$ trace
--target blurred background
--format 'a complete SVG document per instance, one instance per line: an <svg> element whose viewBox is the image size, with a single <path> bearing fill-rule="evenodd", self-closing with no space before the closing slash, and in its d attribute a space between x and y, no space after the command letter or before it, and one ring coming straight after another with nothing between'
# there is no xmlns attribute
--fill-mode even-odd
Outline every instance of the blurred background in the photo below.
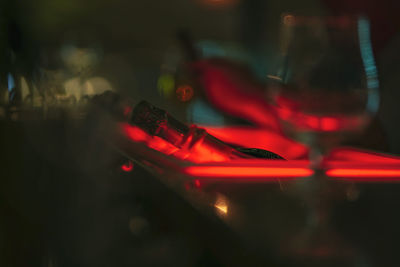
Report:
<svg viewBox="0 0 400 267"><path fill-rule="evenodd" d="M254 83L265 84L269 75L276 75L279 47L279 34L282 15L288 13L317 16L365 14L370 19L372 44L380 82L381 106L370 128L360 137L349 141L347 145L400 155L400 127L398 123L400 92L398 85L400 81L400 15L400 2L391 0L134 0L0 0L0 113L1 165L0 265L6 266L243 266L249 258L243 256L233 262L219 259L210 241L220 240L220 245L236 244L235 234L217 222L209 223L189 205L183 203L155 181L148 185L149 173L137 167L140 179L132 180L116 166L126 163L124 158L102 147L97 137L102 130L89 120L75 121L85 117L89 100L94 96L109 91L117 93L132 105L144 99L166 110L182 122L216 126L249 125L249 121L221 111L208 102L199 82L194 77L190 64L197 59L197 52L203 59L219 57L231 61ZM371 233L371 239L385 242L391 236L390 249L379 248L379 243L368 245L367 251L378 251L374 259L361 258L355 266L397 266L398 260L394 253L397 238L395 226L399 219L396 214L388 225L379 218L392 214L394 201L399 200L393 188L383 193L372 190L371 195L379 195L380 202L370 203L367 197L359 213L351 215L351 208L342 210L348 216L367 216L377 228L387 228L378 233ZM265 266L265 257L261 260L251 254L253 248L238 241L237 248L225 252L239 251L250 254L256 265ZM290 263L279 263L271 256L271 266L295 266ZM362 243L370 237L356 232L356 242ZM177 207L175 213L168 214L163 198L170 207ZM190 226L175 222L190 217ZM283 202L282 208L302 209ZM205 235L200 241L192 236ZM353 226L364 221L354 219Z"/></svg>
<svg viewBox="0 0 400 267"><path fill-rule="evenodd" d="M7 98L4 89L12 86L7 82L24 83L25 98L33 87L37 91L43 90L43 83L49 83L51 98L66 98L74 95L76 102L82 96L112 89L136 100L149 99L155 104L168 109L180 119L197 121L202 119L209 123L220 123L222 118L215 115L202 101L178 101L174 93L181 86L194 84L184 65L189 59L178 39L179 32L187 32L203 57L222 57L241 63L249 68L253 76L265 82L268 74L276 74L281 14L292 12L304 15L346 15L365 14L370 18L374 53L376 57L381 85L381 104L379 128L383 129L385 137L377 133L376 138L386 138L388 145L387 150L394 153L400 152L400 145L397 136L400 130L392 121L397 113L396 60L397 31L399 23L396 12L398 5L396 1L332 1L328 0L280 1L199 0L185 1L105 1L101 0L91 1L12 1L2 0L1 5L1 25L3 62L1 75L3 98ZM35 102L37 106L41 92L36 92ZM195 87L195 98L201 93Z"/></svg>
<svg viewBox="0 0 400 267"><path fill-rule="evenodd" d="M197 122L220 124L223 119L204 103L196 100L201 93L199 88L194 88L196 98L183 101L178 99L176 91L182 85L196 86L185 64L191 60L178 38L180 32L186 32L203 57L222 57L244 65L256 79L265 82L268 74L276 74L281 15L290 12L302 15L346 15L365 14L371 21L372 40L381 84L381 105L378 128L383 130L374 137L387 139L387 151L398 154L400 145L396 137L400 133L397 124L392 122L397 114L396 65L397 30L399 23L396 11L399 5L394 1L332 1L328 0L312 1L275 1L203 0L162 2L158 1L35 1L12 1L2 0L1 26L3 59L1 78L4 101L7 88L18 87L21 82L25 91L19 93L21 99L29 95L38 106L44 90L54 98L67 99L73 95L76 102L83 96L111 89L135 100L149 99L156 105L166 108L181 120ZM52 89L43 90L45 82Z"/></svg>

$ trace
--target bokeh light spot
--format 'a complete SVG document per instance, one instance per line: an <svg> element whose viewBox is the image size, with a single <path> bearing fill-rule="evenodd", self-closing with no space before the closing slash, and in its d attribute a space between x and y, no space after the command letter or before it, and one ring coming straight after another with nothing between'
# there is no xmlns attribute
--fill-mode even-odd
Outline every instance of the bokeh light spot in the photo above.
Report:
<svg viewBox="0 0 400 267"><path fill-rule="evenodd" d="M164 96L168 96L172 95L175 87L175 80L173 76L169 74L164 74L159 77L157 84L158 89L160 94Z"/></svg>
<svg viewBox="0 0 400 267"><path fill-rule="evenodd" d="M182 85L184 86L180 86L176 91L177 98L181 101L184 102L190 101L193 97L194 93L194 91L192 87L188 85Z"/></svg>
<svg viewBox="0 0 400 267"><path fill-rule="evenodd" d="M197 178L194 182L194 184L196 188L200 188L201 186L201 184L199 180Z"/></svg>
<svg viewBox="0 0 400 267"><path fill-rule="evenodd" d="M283 18L283 22L284 24L289 26L293 26L295 22L295 17L292 15L285 15Z"/></svg>
<svg viewBox="0 0 400 267"><path fill-rule="evenodd" d="M131 172L133 170L134 166L132 161L129 161L127 162L121 166L121 169L126 172Z"/></svg>

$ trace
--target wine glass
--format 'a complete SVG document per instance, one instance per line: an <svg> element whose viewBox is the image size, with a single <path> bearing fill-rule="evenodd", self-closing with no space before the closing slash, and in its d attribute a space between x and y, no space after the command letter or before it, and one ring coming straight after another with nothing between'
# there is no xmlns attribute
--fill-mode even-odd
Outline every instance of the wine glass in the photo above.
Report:
<svg viewBox="0 0 400 267"><path fill-rule="evenodd" d="M310 156L311 166L315 171L315 175L307 180L300 182L295 189L297 195L301 195L309 211L308 222L305 230L290 242L296 245L297 252L301 251L310 256L316 255L322 251L339 254L348 249L338 234L333 231L329 224L330 220L329 215L333 201L339 197L341 190L337 190L338 185L330 181L323 175L321 163L324 155L346 138L359 133L367 126L371 119L377 111L379 103L379 84L371 45L368 18L361 16L320 17L297 16L292 14L285 14L282 18L281 28L280 61L277 74L269 76L271 83L272 93L277 114L281 121L283 131L293 138L308 145L310 149Z"/></svg>
<svg viewBox="0 0 400 267"><path fill-rule="evenodd" d="M357 134L365 128L378 109L379 99L377 74L371 45L368 19L364 17L350 17L346 16L336 17L304 17L287 14L283 16L282 23L280 53L280 65L277 75L269 77L274 81L273 99L274 98L278 115L282 121L282 126L285 132L297 139L310 145L314 152L325 153L338 144L349 135Z"/></svg>

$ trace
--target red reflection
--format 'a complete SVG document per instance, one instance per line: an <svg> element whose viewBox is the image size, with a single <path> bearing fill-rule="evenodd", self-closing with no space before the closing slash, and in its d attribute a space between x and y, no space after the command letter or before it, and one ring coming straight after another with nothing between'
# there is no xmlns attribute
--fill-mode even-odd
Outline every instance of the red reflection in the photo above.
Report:
<svg viewBox="0 0 400 267"><path fill-rule="evenodd" d="M197 178L194 182L194 184L196 188L200 188L201 186L201 184L199 180Z"/></svg>
<svg viewBox="0 0 400 267"><path fill-rule="evenodd" d="M310 116L304 118L305 122L304 122L307 126L308 127L312 129L317 129L319 127L319 123L320 123L318 118ZM288 120L292 117L288 117L288 118L285 119Z"/></svg>
<svg viewBox="0 0 400 267"><path fill-rule="evenodd" d="M157 136L151 136L142 130L138 127L129 125L124 123L123 128L128 137L133 141L143 143L147 145L147 146L164 154L173 156L177 158L182 160L186 160L197 163L206 162L215 162L230 161L230 155L212 147L206 144L203 140L199 140L196 144L187 148L179 148L170 143L163 139Z"/></svg>
<svg viewBox="0 0 400 267"><path fill-rule="evenodd" d="M198 141L194 146L190 148L190 151L187 151L188 157L186 158L190 161L199 163L202 162L219 162L230 161L230 155L217 150L212 147L207 146L204 142Z"/></svg>
<svg viewBox="0 0 400 267"><path fill-rule="evenodd" d="M185 173L193 176L200 177L215 177L238 178L263 178L272 177L277 178L286 177L290 177L294 178L299 177L307 177L313 175L313 170L306 168L295 168L275 167L243 166L192 166L185 168Z"/></svg>
<svg viewBox="0 0 400 267"><path fill-rule="evenodd" d="M133 170L134 166L132 162L130 161L128 161L128 162L122 165L121 168L123 171L127 172L131 172Z"/></svg>
<svg viewBox="0 0 400 267"><path fill-rule="evenodd" d="M147 144L150 148L154 149L168 155L172 154L179 150L176 146L173 145L161 138L157 136L153 136L155 137L151 137Z"/></svg>
<svg viewBox="0 0 400 267"><path fill-rule="evenodd" d="M340 129L340 120L337 118L325 117L321 117L320 120L320 127L322 131L336 131Z"/></svg>
<svg viewBox="0 0 400 267"><path fill-rule="evenodd" d="M123 128L127 136L132 140L136 142L144 143L149 147L153 149L163 153L169 155L177 151L179 149L161 138L157 137L158 136L153 137L148 134L144 131L138 127L129 125L130 124L123 124Z"/></svg>
<svg viewBox="0 0 400 267"><path fill-rule="evenodd" d="M363 117L358 115L350 116L321 116L308 114L298 111L291 110L285 107L280 107L276 109L278 113L281 118L291 123L300 130L319 131L327 132L338 131L342 131L358 129L364 125L366 121Z"/></svg>
<svg viewBox="0 0 400 267"><path fill-rule="evenodd" d="M270 130L250 127L226 127L222 128L218 127L207 127L204 128L212 135L225 142L238 145L243 147L264 149L275 153L286 159L304 159L308 158L308 153L309 149L305 146Z"/></svg>
<svg viewBox="0 0 400 267"><path fill-rule="evenodd" d="M382 163L400 163L400 158L382 153L378 153L374 152L351 148L339 148L332 150L329 154L325 159L327 163L335 161L361 162Z"/></svg>
<svg viewBox="0 0 400 267"><path fill-rule="evenodd" d="M369 182L400 181L400 158L385 154L351 148L339 148L332 151L324 160L323 165L326 170L326 174L328 177L339 178L359 182Z"/></svg>
<svg viewBox="0 0 400 267"><path fill-rule="evenodd" d="M243 76L242 72L227 64L226 62L203 61L195 64L195 68L202 74L200 78L204 87L209 101L219 109L231 115L248 120L258 125L269 129L276 132L280 131L279 123L274 111L265 99L265 92L262 86L252 83L248 80L241 78Z"/></svg>
<svg viewBox="0 0 400 267"><path fill-rule="evenodd" d="M265 129L252 128L248 127L228 127L222 128L214 127L205 127L208 133L225 142L234 144L245 147L264 149L275 153L287 159L305 159L308 155L308 148L304 146L278 134ZM230 161L229 156L218 153L207 147L201 142L193 147L192 147L190 152L185 150L180 150L166 141L158 137L152 137L138 127L127 124L124 124L123 128L129 138L134 141L146 143L150 147L168 155L173 154L178 158L182 159L186 159L193 162L222 161Z"/></svg>
<svg viewBox="0 0 400 267"><path fill-rule="evenodd" d="M278 115L281 119L289 123L298 130L303 131L331 132L338 131L349 131L361 129L368 121L368 117L358 113L355 110L353 114L341 114L337 109L338 103L343 96L339 95L330 95L329 97L316 94L311 96L304 96L304 104L296 100L296 96L280 96L276 98L277 105L275 108ZM332 115L328 116L320 114L315 114L311 112L303 112L306 110L317 110L315 111L328 110ZM356 96L348 96L345 102L347 108L351 110L351 103ZM324 105L322 99L330 101L328 104Z"/></svg>
<svg viewBox="0 0 400 267"><path fill-rule="evenodd" d="M151 137L148 134L138 127L129 125L128 124L124 124L123 127L125 131L125 132L130 139L137 142L144 142L148 141Z"/></svg>

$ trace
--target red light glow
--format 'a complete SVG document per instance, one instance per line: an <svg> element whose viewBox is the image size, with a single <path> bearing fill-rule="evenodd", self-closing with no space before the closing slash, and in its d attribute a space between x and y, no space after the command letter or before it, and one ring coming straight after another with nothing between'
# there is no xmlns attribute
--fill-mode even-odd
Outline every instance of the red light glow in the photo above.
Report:
<svg viewBox="0 0 400 267"><path fill-rule="evenodd" d="M268 178L275 177L273 178L290 177L294 178L297 177L307 177L313 175L313 170L306 168L295 168L273 167L257 167L235 166L193 166L185 168L185 172L189 175L199 177L216 177L239 178Z"/></svg>
<svg viewBox="0 0 400 267"><path fill-rule="evenodd" d="M163 139L157 136L151 136L138 127L127 124L124 124L123 127L127 136L133 141L143 143L147 145L148 147L158 151L164 154L173 156L179 159L198 163L205 162L217 162L228 161L230 160L229 155L225 153L208 146L203 142L199 141L193 146L189 149L183 148L181 149L175 146Z"/></svg>
<svg viewBox="0 0 400 267"><path fill-rule="evenodd" d="M317 129L319 126L319 122L318 118L310 116L304 118L304 122L309 128L313 129ZM286 118L287 120L291 118ZM284 108L283 111L285 111L286 112Z"/></svg>
<svg viewBox="0 0 400 267"><path fill-rule="evenodd" d="M400 158L390 155L368 151L361 150L352 148L339 148L332 150L329 154L325 159L327 163L335 161L352 162L361 162L382 163L400 163Z"/></svg>
<svg viewBox="0 0 400 267"><path fill-rule="evenodd" d="M201 184L199 180L197 178L194 182L194 184L196 188L200 188L201 186Z"/></svg>
<svg viewBox="0 0 400 267"><path fill-rule="evenodd" d="M399 169L400 158L390 155L351 148L338 148L331 151L331 152L324 160L323 165L326 170L326 176L339 179L349 180L355 182L393 182L400 181L400 167Z"/></svg>
<svg viewBox="0 0 400 267"><path fill-rule="evenodd" d="M305 114L301 112L293 112L286 108L278 108L278 113L281 118L290 122L300 129L307 130L329 132L341 130L358 129L356 128L362 127L365 122L363 118L359 116L350 117L350 116L343 117L337 116L335 117L331 116L329 117Z"/></svg>
<svg viewBox="0 0 400 267"><path fill-rule="evenodd" d="M260 159L252 159L232 160L224 154L214 150L202 141L189 149L179 149L161 138L151 136L139 128L126 124L122 124L126 134L132 141L144 143L150 148L157 150L165 154L173 156L178 159L191 161L196 163L211 162L204 165L195 165L184 168L183 171L188 175L201 178L217 178L248 179L255 178L262 180L275 180L279 178L295 178L308 177L314 174L314 171L308 168L309 164L308 160L293 160L301 158L308 152L307 148L281 136L276 133L264 129L244 128L208 128L208 132L226 142L239 144L245 147L255 147L269 150L292 160L288 161L268 161ZM400 158L389 155L349 148L334 149L325 159L322 166L326 171L326 176L334 178L349 180L356 182L391 182L400 181ZM121 166L122 171L129 172L134 168L132 161ZM194 180L194 186L198 189L201 185L199 180Z"/></svg>
<svg viewBox="0 0 400 267"><path fill-rule="evenodd" d="M138 142L144 142L148 141L151 137L144 131L138 127L129 125L128 124L124 124L123 127L127 136L132 140Z"/></svg>
<svg viewBox="0 0 400 267"><path fill-rule="evenodd" d="M249 127L213 127L203 126L210 134L225 142L245 147L264 149L275 153L288 160L293 159L306 159L308 156L308 148L302 144L298 143L275 132L265 129Z"/></svg>
<svg viewBox="0 0 400 267"><path fill-rule="evenodd" d="M202 162L219 162L230 161L229 154L217 150L212 147L208 146L203 142L199 141L190 149L190 154L188 158L190 161L199 163Z"/></svg>
<svg viewBox="0 0 400 267"><path fill-rule="evenodd" d="M122 165L121 168L124 172L131 172L133 170L134 166L133 162L129 161L128 162Z"/></svg>
<svg viewBox="0 0 400 267"><path fill-rule="evenodd" d="M320 120L320 127L322 131L335 131L340 129L339 121L337 118L323 117Z"/></svg>
<svg viewBox="0 0 400 267"><path fill-rule="evenodd" d="M201 81L204 87L209 101L219 109L231 115L245 119L258 125L269 129L276 132L280 132L280 128L278 120L273 108L269 105L265 99L265 92L262 86L255 85L240 77L243 76L241 71L237 72L234 67L216 63L211 61L203 61L195 64L194 67L202 72Z"/></svg>
<svg viewBox="0 0 400 267"><path fill-rule="evenodd" d="M168 155L175 153L178 149L178 148L159 137L156 136L154 137L151 136L144 131L138 127L127 124L123 124L123 128L127 136L133 141L137 142L144 143L149 147L153 149Z"/></svg>
<svg viewBox="0 0 400 267"><path fill-rule="evenodd" d="M269 130L249 127L232 127L218 128L206 127L207 132L225 142L234 144L245 147L250 147L264 149L278 154L286 159L303 159L307 158L308 152L308 148L287 138ZM127 124L123 124L122 128L130 140L137 142L144 143L149 147L168 155L172 155L180 159L185 159L194 162L230 161L230 159L227 155L219 153L206 146L202 143L196 144L189 152L185 149L179 149L166 141L158 137L152 137L138 127Z"/></svg>
<svg viewBox="0 0 400 267"><path fill-rule="evenodd" d="M379 177L385 178L390 177L396 177L400 178L400 169L346 169L341 169L337 168L339 169L330 169L326 171L326 175L330 177L340 177L344 178L365 177L363 178L370 177L380 178Z"/></svg>

